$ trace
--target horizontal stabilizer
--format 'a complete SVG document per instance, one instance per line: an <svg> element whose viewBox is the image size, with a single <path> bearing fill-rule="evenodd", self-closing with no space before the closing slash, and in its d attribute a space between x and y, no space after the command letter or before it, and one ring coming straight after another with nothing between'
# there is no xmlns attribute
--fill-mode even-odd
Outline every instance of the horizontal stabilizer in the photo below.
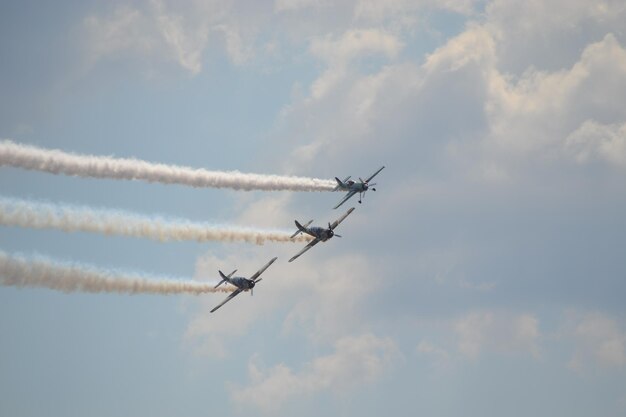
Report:
<svg viewBox="0 0 626 417"><path fill-rule="evenodd" d="M345 189L348 187L346 183L351 177L352 176L348 176L342 181L337 177L335 177L337 184L334 190L332 191L338 191L344 189Z"/></svg>
<svg viewBox="0 0 626 417"><path fill-rule="evenodd" d="M238 271L236 270L235 270L228 275L229 276L224 275L222 271L220 270L218 270L219 273L222 279L214 288L215 288L219 287L222 283L226 282L230 282L229 279L230 278Z"/></svg>
<svg viewBox="0 0 626 417"><path fill-rule="evenodd" d="M290 236L290 238L294 238L299 234L307 231L306 230L303 230L308 227L314 220L312 219L304 225L300 225L297 221L295 223L298 229L294 234Z"/></svg>

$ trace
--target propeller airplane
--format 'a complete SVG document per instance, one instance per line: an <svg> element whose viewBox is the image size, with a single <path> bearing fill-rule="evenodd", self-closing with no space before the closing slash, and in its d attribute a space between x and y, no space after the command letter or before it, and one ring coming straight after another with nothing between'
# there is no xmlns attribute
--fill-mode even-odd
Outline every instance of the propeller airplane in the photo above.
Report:
<svg viewBox="0 0 626 417"><path fill-rule="evenodd" d="M275 257L249 278L239 277L232 277L237 271L236 269L228 275L224 275L222 271L218 271L222 279L215 287L215 288L219 287L222 283L226 282L238 288L228 296L225 300L210 311L212 313L243 291L251 291L251 295L253 295L253 290L256 284L261 281L260 275L273 263L278 259Z"/></svg>
<svg viewBox="0 0 626 417"><path fill-rule="evenodd" d="M346 213L333 223L328 223L328 228L320 227L307 227L313 220L309 221L306 226L301 225L296 219L295 223L298 229L292 237L296 236L300 233L305 233L315 238L310 242L297 254L288 260L290 263L319 242L324 242L330 239L334 236L341 237L340 235L334 233L334 229L355 209L354 207L349 209Z"/></svg>
<svg viewBox="0 0 626 417"><path fill-rule="evenodd" d="M344 197L334 208L335 210L339 207L349 199L358 193L359 195L359 203L362 203L362 196L371 188L374 192L376 189L372 187L377 184L370 184L370 181L385 167L383 166L377 171L365 180L359 178L359 182L353 181L355 180L350 180L350 175L342 181L336 177L335 178L337 185L333 191L347 191L347 193Z"/></svg>

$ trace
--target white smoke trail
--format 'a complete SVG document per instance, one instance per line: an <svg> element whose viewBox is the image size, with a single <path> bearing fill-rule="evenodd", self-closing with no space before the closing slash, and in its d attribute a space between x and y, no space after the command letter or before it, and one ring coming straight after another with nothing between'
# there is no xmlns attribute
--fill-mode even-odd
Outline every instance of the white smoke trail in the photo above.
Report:
<svg viewBox="0 0 626 417"><path fill-rule="evenodd" d="M57 229L67 232L73 232L77 231L144 238L162 241L241 241L261 245L268 241L275 242L301 242L310 241L311 237L300 235L294 239L290 238L291 232L264 230L226 226L217 226L204 223L194 223L183 220L146 217L134 214L63 205L59 205L6 198L0 197L0 225L24 227L39 229L50 228Z"/></svg>
<svg viewBox="0 0 626 417"><path fill-rule="evenodd" d="M133 274L128 274L112 271L106 271L83 265L62 263L39 257L30 259L19 256L12 256L0 251L0 284L4 286L25 287L37 287L66 292L72 292L142 294L176 294L185 293L197 295L218 292L232 292L235 288L231 286L214 288L214 284L200 282L188 280L178 280L167 278L154 278Z"/></svg>
<svg viewBox="0 0 626 417"><path fill-rule="evenodd" d="M336 185L335 181L301 177L253 174L246 174L235 171L229 172L211 171L186 167L151 163L135 159L125 159L108 157L72 154L58 150L50 150L27 145L18 144L8 140L0 141L0 165L17 167L25 169L42 171L50 173L86 177L133 180L140 180L170 184L180 184L194 187L227 188L238 190L253 190L276 191L284 190L297 191L333 191Z"/></svg>

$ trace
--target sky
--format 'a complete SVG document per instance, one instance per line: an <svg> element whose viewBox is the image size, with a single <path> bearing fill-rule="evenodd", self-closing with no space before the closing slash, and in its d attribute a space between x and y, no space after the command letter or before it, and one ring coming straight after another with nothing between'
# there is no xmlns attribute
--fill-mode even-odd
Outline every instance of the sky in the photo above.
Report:
<svg viewBox="0 0 626 417"><path fill-rule="evenodd" d="M142 295L66 293L45 289L0 287L0 414L14 416L248 415L431 416L625 416L626 412L626 103L626 6L623 1L410 0L114 1L108 2L64 0L55 2L4 2L0 7L0 139L52 149L217 170L322 178L366 177L383 165L376 190L333 211L342 194L329 192L241 191L105 179L77 178L0 166L0 197L226 225L293 230L293 219L325 225L353 206L357 209L337 228L342 237L318 245L293 263L286 263L303 243L163 242L132 237L0 226L0 250L10 254L37 255L109 269L216 282L218 269L250 275L276 255L279 260L265 272L253 298L244 293L213 314L208 313L225 295Z"/></svg>

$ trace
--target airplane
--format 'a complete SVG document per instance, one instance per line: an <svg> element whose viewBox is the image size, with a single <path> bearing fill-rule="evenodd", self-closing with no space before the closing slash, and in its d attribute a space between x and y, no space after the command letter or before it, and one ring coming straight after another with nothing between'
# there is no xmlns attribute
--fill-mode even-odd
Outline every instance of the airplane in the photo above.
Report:
<svg viewBox="0 0 626 417"><path fill-rule="evenodd" d="M353 180L350 180L350 176L346 177L343 181L336 177L335 178L337 185L333 191L348 191L344 198L333 208L336 209L357 193L359 194L359 203L362 203L362 196L371 186L372 191L376 191L376 189L372 187L377 184L369 184L370 181L385 167L383 166L377 171L372 175L364 181L363 179L359 178L360 182L357 182Z"/></svg>
<svg viewBox="0 0 626 417"><path fill-rule="evenodd" d="M257 283L263 279L258 279L261 274L274 262L278 259L275 257L249 278L239 277L232 277L237 271L236 269L228 275L224 275L222 271L218 271L222 279L214 288L219 287L222 283L226 282L238 288L228 296L225 300L210 311L212 313L239 294L241 292L250 290L253 296L253 289Z"/></svg>
<svg viewBox="0 0 626 417"><path fill-rule="evenodd" d="M291 258L288 262L291 262L315 245L320 242L325 242L334 236L341 237L340 235L334 233L334 229L350 214L356 209L352 206L346 213L333 223L328 223L328 228L318 227L310 227L302 226L296 219L295 223L298 229L292 237L296 236L300 233L305 233L315 238L305 246L301 251ZM312 219L307 225L312 222Z"/></svg>

